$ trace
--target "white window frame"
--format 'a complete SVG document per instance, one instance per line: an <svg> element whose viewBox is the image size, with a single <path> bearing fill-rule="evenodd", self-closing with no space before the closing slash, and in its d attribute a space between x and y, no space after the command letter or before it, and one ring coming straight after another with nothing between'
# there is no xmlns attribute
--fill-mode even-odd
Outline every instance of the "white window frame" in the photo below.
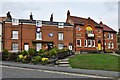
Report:
<svg viewBox="0 0 120 80"><path fill-rule="evenodd" d="M36 20L36 27L42 27L42 21L38 20Z"/></svg>
<svg viewBox="0 0 120 80"><path fill-rule="evenodd" d="M114 43L112 41L111 46L111 48L114 49Z"/></svg>
<svg viewBox="0 0 120 80"><path fill-rule="evenodd" d="M58 49L63 49L64 47L63 48L64 44L60 43L59 45L58 43Z"/></svg>
<svg viewBox="0 0 120 80"><path fill-rule="evenodd" d="M12 39L18 39L19 35L18 31L17 30L13 30L12 33Z"/></svg>
<svg viewBox="0 0 120 80"><path fill-rule="evenodd" d="M19 19L12 18L12 25L18 25L19 23Z"/></svg>
<svg viewBox="0 0 120 80"><path fill-rule="evenodd" d="M113 39L113 34L111 34L111 39Z"/></svg>
<svg viewBox="0 0 120 80"><path fill-rule="evenodd" d="M89 43L90 40L90 45L88 44L88 47L92 47L92 40L88 39L88 43Z"/></svg>
<svg viewBox="0 0 120 80"><path fill-rule="evenodd" d="M109 32L107 38L108 36L108 38L109 40L111 36Z"/></svg>
<svg viewBox="0 0 120 80"><path fill-rule="evenodd" d="M58 24L58 28L64 28L64 23L63 22L59 22Z"/></svg>
<svg viewBox="0 0 120 80"><path fill-rule="evenodd" d="M104 45L106 45L106 42L104 42Z"/></svg>
<svg viewBox="0 0 120 80"><path fill-rule="evenodd" d="M64 40L64 36L63 32L59 32L58 35L58 40L61 40L59 41Z"/></svg>
<svg viewBox="0 0 120 80"><path fill-rule="evenodd" d="M18 43L12 43L12 51L14 52L18 52Z"/></svg>
<svg viewBox="0 0 120 80"><path fill-rule="evenodd" d="M87 40L84 40L84 47L87 47Z"/></svg>
<svg viewBox="0 0 120 80"><path fill-rule="evenodd" d="M109 41L108 45L108 49L112 48L111 47L111 43Z"/></svg>
<svg viewBox="0 0 120 80"><path fill-rule="evenodd" d="M93 46L91 47L95 47L95 40L92 40L92 44ZM93 44L94 42L94 46Z"/></svg>
<svg viewBox="0 0 120 80"><path fill-rule="evenodd" d="M42 43L36 43L36 51L40 51L38 50L42 49Z"/></svg>
<svg viewBox="0 0 120 80"><path fill-rule="evenodd" d="M98 33L101 33L101 29L98 29Z"/></svg>
<svg viewBox="0 0 120 80"><path fill-rule="evenodd" d="M80 47L81 47L81 39L80 39L76 39L76 43L77 47ZM79 40L80 42L79 46L77 45L77 41Z"/></svg>
<svg viewBox="0 0 120 80"><path fill-rule="evenodd" d="M36 40L42 40L42 32L38 32L40 33L36 32Z"/></svg>

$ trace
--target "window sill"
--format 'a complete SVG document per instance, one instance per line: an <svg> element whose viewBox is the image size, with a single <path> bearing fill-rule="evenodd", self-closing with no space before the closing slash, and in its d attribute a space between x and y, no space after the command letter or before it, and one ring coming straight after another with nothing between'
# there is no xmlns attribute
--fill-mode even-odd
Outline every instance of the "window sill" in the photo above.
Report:
<svg viewBox="0 0 120 80"><path fill-rule="evenodd" d="M80 48L82 46L76 46Z"/></svg>
<svg viewBox="0 0 120 80"><path fill-rule="evenodd" d="M35 39L38 40L43 40L41 39Z"/></svg>
<svg viewBox="0 0 120 80"><path fill-rule="evenodd" d="M13 39L20 39L18 38L10 38Z"/></svg>

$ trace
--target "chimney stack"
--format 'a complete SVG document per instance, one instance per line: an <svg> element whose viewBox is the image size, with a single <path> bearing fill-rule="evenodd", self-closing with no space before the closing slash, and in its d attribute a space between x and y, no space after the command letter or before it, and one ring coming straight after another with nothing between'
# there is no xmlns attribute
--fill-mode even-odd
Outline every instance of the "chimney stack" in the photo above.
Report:
<svg viewBox="0 0 120 80"><path fill-rule="evenodd" d="M70 11L68 9L67 13L67 17L71 16L70 15Z"/></svg>
<svg viewBox="0 0 120 80"><path fill-rule="evenodd" d="M8 10L7 17L8 19L12 19L12 17L9 11Z"/></svg>
<svg viewBox="0 0 120 80"><path fill-rule="evenodd" d="M32 21L33 20L33 16L31 11L30 16L30 20Z"/></svg>
<svg viewBox="0 0 120 80"><path fill-rule="evenodd" d="M53 22L53 14L52 12L50 19L51 22Z"/></svg>
<svg viewBox="0 0 120 80"><path fill-rule="evenodd" d="M99 24L103 25L101 24L103 24L101 20Z"/></svg>

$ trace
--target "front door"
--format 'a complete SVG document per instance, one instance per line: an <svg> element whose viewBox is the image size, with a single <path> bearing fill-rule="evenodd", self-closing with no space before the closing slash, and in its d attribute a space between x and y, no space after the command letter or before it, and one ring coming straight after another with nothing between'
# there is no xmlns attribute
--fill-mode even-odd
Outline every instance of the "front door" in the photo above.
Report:
<svg viewBox="0 0 120 80"><path fill-rule="evenodd" d="M24 45L24 50L28 51L29 47L29 45L30 44L26 43Z"/></svg>
<svg viewBox="0 0 120 80"><path fill-rule="evenodd" d="M101 43L98 43L98 50L101 50Z"/></svg>
<svg viewBox="0 0 120 80"><path fill-rule="evenodd" d="M99 39L98 41L98 50L102 50L101 45L101 41Z"/></svg>

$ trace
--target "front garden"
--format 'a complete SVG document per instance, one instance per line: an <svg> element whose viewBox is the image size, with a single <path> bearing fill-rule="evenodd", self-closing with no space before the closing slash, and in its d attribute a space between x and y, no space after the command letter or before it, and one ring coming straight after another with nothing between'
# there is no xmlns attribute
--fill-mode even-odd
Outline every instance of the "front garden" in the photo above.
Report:
<svg viewBox="0 0 120 80"><path fill-rule="evenodd" d="M24 50L21 52L14 53L12 52L8 52L8 50L4 49L2 53L2 60L5 61L12 61L24 63L28 63L39 64L43 64L43 65L52 63L53 64L58 64L55 62L59 59L63 59L73 54L72 52L67 49L60 49L62 50L55 48L54 48L48 51L49 50L45 50L41 49L37 52L34 50L36 49L30 48L28 51Z"/></svg>
<svg viewBox="0 0 120 80"><path fill-rule="evenodd" d="M120 71L119 65L120 67L119 59L120 57L108 54L79 54L74 57L69 59L70 66L73 68L87 69L96 70L105 70L116 71Z"/></svg>

